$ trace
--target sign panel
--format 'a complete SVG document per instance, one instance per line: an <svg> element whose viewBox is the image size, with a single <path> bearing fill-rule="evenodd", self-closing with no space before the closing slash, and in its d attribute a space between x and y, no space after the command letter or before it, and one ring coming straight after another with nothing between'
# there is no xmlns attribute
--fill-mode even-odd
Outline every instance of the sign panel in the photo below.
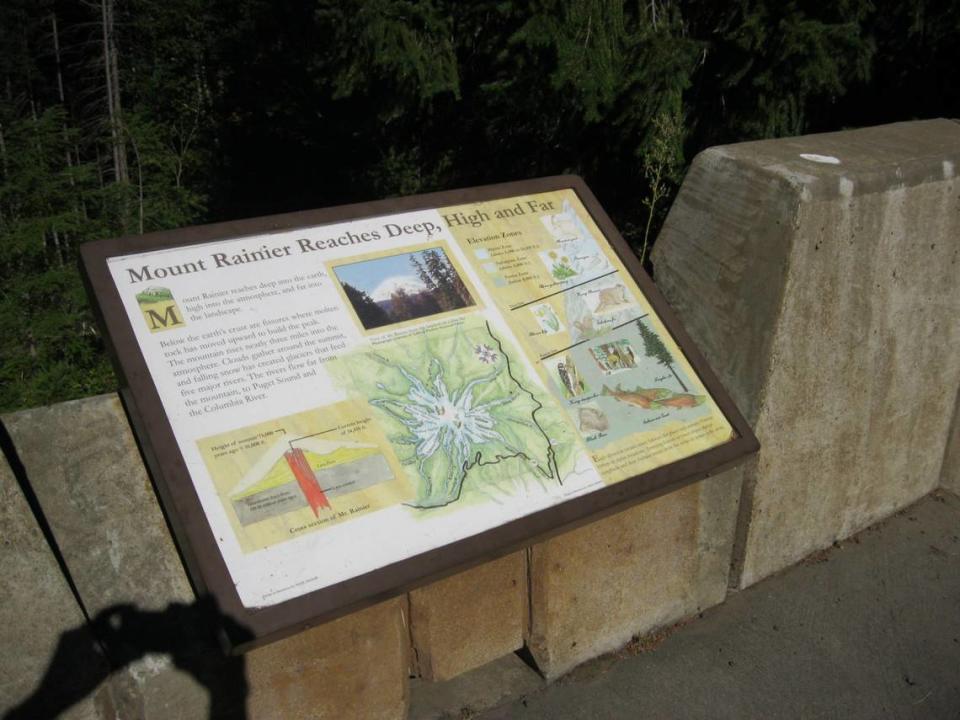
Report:
<svg viewBox="0 0 960 720"><path fill-rule="evenodd" d="M263 639L282 634L486 558L733 462L757 447L753 435L686 338L581 180L569 176L97 243L84 248L84 266L129 389L125 397L196 586L214 593L225 610Z"/></svg>

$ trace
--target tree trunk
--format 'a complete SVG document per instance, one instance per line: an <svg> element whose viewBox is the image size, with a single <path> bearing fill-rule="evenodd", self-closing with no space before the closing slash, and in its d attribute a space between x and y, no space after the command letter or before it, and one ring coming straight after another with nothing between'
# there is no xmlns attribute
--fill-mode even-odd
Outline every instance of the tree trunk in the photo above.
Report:
<svg viewBox="0 0 960 720"><path fill-rule="evenodd" d="M59 236L56 229L52 227L51 231L55 254L59 267L64 267L64 257Z"/></svg>
<svg viewBox="0 0 960 720"><path fill-rule="evenodd" d="M51 13L51 18L52 32L54 47L56 72L59 98L61 104L65 104L65 95L62 74L60 49L57 20L55 13Z"/></svg>
<svg viewBox="0 0 960 720"><path fill-rule="evenodd" d="M8 177L9 171L6 147L2 123L0 123L0 163L2 166L4 178Z"/></svg>
<svg viewBox="0 0 960 720"><path fill-rule="evenodd" d="M34 146L37 152L38 159L44 157L43 147L40 141L39 122L36 106L32 92L32 88L29 88L29 104L31 112L31 117L33 124L34 131L33 136Z"/></svg>
<svg viewBox="0 0 960 720"><path fill-rule="evenodd" d="M79 193L79 199L82 216L85 220L90 218L89 217L86 200L84 193ZM74 153L73 155L76 160L78 166L81 164L81 157L79 145L78 146L75 142L73 147ZM101 189L102 187L102 176L101 178ZM70 183L73 183L72 178ZM99 161L99 155L98 157L98 163Z"/></svg>
<svg viewBox="0 0 960 720"><path fill-rule="evenodd" d="M111 61L113 65L111 75L114 85L113 96L115 107L115 117L118 124L119 146L119 151L122 171L121 173L124 182L129 181L129 171L127 159L125 136L124 135L125 130L122 117L120 91L118 63L118 53L112 31L111 34ZM113 14L111 9L111 28L113 24Z"/></svg>
<svg viewBox="0 0 960 720"><path fill-rule="evenodd" d="M5 182L9 175L6 147L2 122L0 122L0 168L2 168L2 177ZM3 223L5 217L3 204L0 204L0 223Z"/></svg>
<svg viewBox="0 0 960 720"><path fill-rule="evenodd" d="M95 144L96 159L96 163L99 186L101 190L105 188L103 165L103 161L100 152L100 148L99 143Z"/></svg>
<svg viewBox="0 0 960 720"><path fill-rule="evenodd" d="M66 112L65 94L63 82L59 38L57 20L55 12L50 14L51 22L55 61L59 102ZM63 125L62 132L64 143L64 150L66 163L68 168L73 166L71 154L66 120ZM71 186L75 185L71 174L70 178Z"/></svg>
<svg viewBox="0 0 960 720"><path fill-rule="evenodd" d="M668 363L667 366L668 368L674 376L678 383L681 387L684 392L688 392L688 388L681 379L674 369L672 364Z"/></svg>
<svg viewBox="0 0 960 720"><path fill-rule="evenodd" d="M144 191L141 160L135 139L131 135L131 143L134 153L135 160L137 164L138 182L138 222L139 234L144 234Z"/></svg>
<svg viewBox="0 0 960 720"><path fill-rule="evenodd" d="M117 54L114 38L114 21L113 16L114 0L101 0L101 15L103 54L103 59L106 87L108 118L110 130L115 182L126 182L128 178L126 167L125 149L121 121L121 109L119 95L119 84L117 76Z"/></svg>

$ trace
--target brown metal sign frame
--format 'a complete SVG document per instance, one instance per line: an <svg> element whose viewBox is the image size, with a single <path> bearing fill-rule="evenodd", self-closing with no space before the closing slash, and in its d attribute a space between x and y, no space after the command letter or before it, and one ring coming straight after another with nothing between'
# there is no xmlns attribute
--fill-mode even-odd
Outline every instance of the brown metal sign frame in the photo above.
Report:
<svg viewBox="0 0 960 720"><path fill-rule="evenodd" d="M406 197L97 241L81 246L81 268L121 383L121 396L197 595L212 594L225 614L251 631L253 639L227 638L234 651L243 651L303 630L509 553L733 467L760 448L755 435L599 203L580 176L564 175ZM113 257L404 212L508 198L566 189L573 190L681 349L705 387L736 432L736 437L727 443L451 543L272 606L250 609L242 604L200 502L159 395L106 262Z"/></svg>

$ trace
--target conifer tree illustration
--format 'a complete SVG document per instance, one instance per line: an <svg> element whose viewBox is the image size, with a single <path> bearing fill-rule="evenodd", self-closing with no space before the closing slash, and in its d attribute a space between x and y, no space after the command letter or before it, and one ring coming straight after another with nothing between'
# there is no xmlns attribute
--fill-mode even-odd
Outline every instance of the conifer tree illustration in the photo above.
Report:
<svg viewBox="0 0 960 720"><path fill-rule="evenodd" d="M646 356L654 359L669 369L685 393L688 389L673 367L674 359L659 337L639 319L635 321L644 343L644 351Z"/></svg>

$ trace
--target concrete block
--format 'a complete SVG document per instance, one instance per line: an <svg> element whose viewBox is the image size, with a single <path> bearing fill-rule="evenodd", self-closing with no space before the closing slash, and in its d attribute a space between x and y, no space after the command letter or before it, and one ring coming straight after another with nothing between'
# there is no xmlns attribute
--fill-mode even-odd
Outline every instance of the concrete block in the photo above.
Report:
<svg viewBox="0 0 960 720"><path fill-rule="evenodd" d="M941 486L955 493L960 495L960 394L958 394L951 427L949 434L941 472Z"/></svg>
<svg viewBox="0 0 960 720"><path fill-rule="evenodd" d="M545 678L554 679L585 660L619 648L636 635L643 634L722 602L726 593L740 483L739 468L640 505L534 546L530 555L530 626L527 645Z"/></svg>
<svg viewBox="0 0 960 720"><path fill-rule="evenodd" d="M3 577L0 587L0 696L0 716L30 699L46 677L46 682L29 707L20 707L20 717L54 716L54 710L65 710L61 716L69 720L95 720L99 718L89 687L99 674L106 678L107 672L103 660L92 653L92 638L84 627L84 618L5 459L0 455L0 571ZM64 672L49 672L55 654L59 649ZM76 704L65 698L78 698ZM69 657L63 652L72 648Z"/></svg>
<svg viewBox="0 0 960 720"><path fill-rule="evenodd" d="M480 713L509 701L536 693L543 688L544 683L539 674L515 654L511 653L445 682L429 682L416 679L411 682L411 694L409 720L450 720L454 718L471 718Z"/></svg>
<svg viewBox="0 0 960 720"><path fill-rule="evenodd" d="M763 449L745 477L737 549L737 583L743 588L913 502L937 486L960 377L960 298L960 124L943 119L712 148L697 156L653 251L658 284L759 435Z"/></svg>
<svg viewBox="0 0 960 720"><path fill-rule="evenodd" d="M247 671L250 694L248 702L249 717L259 720L340 720L346 718L363 718L367 720L401 720L406 717L408 700L409 634L405 616L405 598L396 598L247 653Z"/></svg>
<svg viewBox="0 0 960 720"><path fill-rule="evenodd" d="M416 668L425 680L438 681L446 680L512 652L522 647L527 601L525 553L518 552L412 591L409 595L412 644Z"/></svg>
<svg viewBox="0 0 960 720"><path fill-rule="evenodd" d="M187 622L196 620L194 597L117 396L109 395L16 413L3 418L90 616L100 617L121 605L132 605L131 618L155 629L160 622L176 625L179 612ZM404 616L406 598L398 598L248 653L244 659L250 694L247 702L250 718L401 718L406 712L410 636ZM168 653L150 652L115 674L100 698L112 717L162 720L203 717L218 709L217 717L228 717L237 691L227 687L238 668L237 661L224 659L198 629L180 632L198 636L193 645L187 637L171 641L171 648L194 675L176 668ZM211 711L211 694L219 698ZM165 645L154 637L151 645Z"/></svg>
<svg viewBox="0 0 960 720"><path fill-rule="evenodd" d="M85 605L91 616L116 603L133 603L143 609L159 610L171 602L191 602L194 597L118 397L112 394L14 413L3 418Z"/></svg>
<svg viewBox="0 0 960 720"><path fill-rule="evenodd" d="M172 603L193 603L194 596L117 395L105 395L16 413L3 418L85 607L91 617L119 604L130 604L143 611L161 611ZM208 693L198 682L176 669L166 654L147 654L116 675L112 682L115 706L122 716L154 718L207 716ZM217 650L210 660L211 664L221 661Z"/></svg>

